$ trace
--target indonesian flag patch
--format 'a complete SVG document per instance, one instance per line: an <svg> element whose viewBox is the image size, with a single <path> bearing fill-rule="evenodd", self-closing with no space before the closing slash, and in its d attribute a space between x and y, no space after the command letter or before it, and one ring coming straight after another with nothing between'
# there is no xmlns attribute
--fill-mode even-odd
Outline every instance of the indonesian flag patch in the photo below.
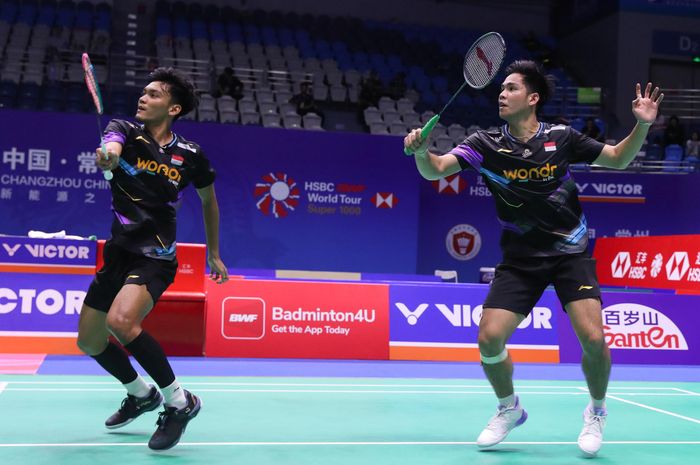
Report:
<svg viewBox="0 0 700 465"><path fill-rule="evenodd" d="M182 166L184 159L185 158L180 155L173 154L171 158L171 164L174 165L178 166Z"/></svg>
<svg viewBox="0 0 700 465"><path fill-rule="evenodd" d="M545 152L549 152L556 151L556 143L554 142L545 142L544 144L544 148Z"/></svg>

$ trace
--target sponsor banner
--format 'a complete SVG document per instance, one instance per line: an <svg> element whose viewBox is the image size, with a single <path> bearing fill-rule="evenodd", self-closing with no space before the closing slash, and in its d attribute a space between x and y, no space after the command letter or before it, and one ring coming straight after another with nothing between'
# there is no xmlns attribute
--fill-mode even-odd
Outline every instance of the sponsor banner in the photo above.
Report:
<svg viewBox="0 0 700 465"><path fill-rule="evenodd" d="M482 305L490 286L478 284L440 284L414 285L393 284L390 288L390 342L392 359L449 360L479 361L479 355L477 342L478 328L482 310ZM523 321L507 345L517 361L530 362L558 362L558 343L557 322L561 306L553 290L547 290L530 315Z"/></svg>
<svg viewBox="0 0 700 465"><path fill-rule="evenodd" d="M613 363L695 365L700 364L700 340L697 336L697 329L700 324L700 314L696 311L700 302L700 296L683 296L668 294L656 294L613 292L604 292L603 297L603 321L606 341L611 349ZM581 359L581 350L580 345L570 325L559 325L561 362L579 363Z"/></svg>
<svg viewBox="0 0 700 465"><path fill-rule="evenodd" d="M388 359L388 335L389 331L388 302L388 286L379 284L341 283L297 281L234 280L220 285L207 281L207 308L205 350L206 356L243 357L357 359Z"/></svg>
<svg viewBox="0 0 700 465"><path fill-rule="evenodd" d="M599 239L596 243L594 256L597 260L597 270L600 283L606 285L700 291L700 235L685 235L683 236L661 236L638 238L617 238Z"/></svg>
<svg viewBox="0 0 700 465"><path fill-rule="evenodd" d="M15 333L28 336L55 333L68 333L73 335L77 332L80 310L87 290L92 280L92 276L76 275L52 275L50 279L40 279L36 274L14 273L2 273L0 285L0 332L4 337Z"/></svg>
<svg viewBox="0 0 700 465"><path fill-rule="evenodd" d="M657 235L692 234L697 232L697 225L700 220L700 212L693 208L691 200L696 196L696 182L694 176L664 176L656 174L606 173L590 173L576 172L572 174L576 180L583 209L588 221L589 237L593 239L608 237L631 237Z"/></svg>
<svg viewBox="0 0 700 465"><path fill-rule="evenodd" d="M228 231L220 247L226 265L237 268L433 274L436 269L457 271L461 282L477 282L480 267L494 267L501 259L499 241L501 230L490 193L478 175L470 170L432 183L421 178L412 160L403 155L400 137L330 132L294 131L248 126L208 124L182 121L173 130L202 145L218 174L216 186L221 212L221 231ZM3 233L21 235L32 229L51 231L64 228L71 234L108 238L111 221L109 186L94 165L95 138L88 132L75 129L94 126L94 116L6 110L0 113L0 127L14 137L0 137L0 217L13 219L3 226ZM696 233L700 218L700 210L691 207L697 191L695 176L575 172L592 238ZM178 242L202 242L205 236L200 201L194 189L187 188L178 217ZM466 236L451 242L450 230L464 224L479 233L480 248L463 247ZM28 133L26 127L43 127L42 132ZM230 150L229 140L236 140L236 150ZM465 233L478 237L471 229Z"/></svg>
<svg viewBox="0 0 700 465"><path fill-rule="evenodd" d="M0 265L37 265L60 266L65 273L67 267L84 267L94 271L96 260L96 241L61 239L41 239L18 236L0 236Z"/></svg>

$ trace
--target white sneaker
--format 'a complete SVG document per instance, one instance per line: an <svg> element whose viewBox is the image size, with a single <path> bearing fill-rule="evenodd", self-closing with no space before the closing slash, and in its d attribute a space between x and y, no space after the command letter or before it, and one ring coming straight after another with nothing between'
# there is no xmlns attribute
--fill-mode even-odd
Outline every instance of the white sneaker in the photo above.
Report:
<svg viewBox="0 0 700 465"><path fill-rule="evenodd" d="M605 426L607 414L607 410L603 409L596 412L588 405L583 413L584 423L583 428L578 438L578 445L581 451L586 455L592 457L596 455L601 448L603 437L603 430Z"/></svg>
<svg viewBox="0 0 700 465"><path fill-rule="evenodd" d="M523 424L527 420L528 414L520 405L518 396L513 407L506 407L499 405L497 414L490 420L486 427L481 433L477 439L476 444L480 447L489 447L499 443L505 439L512 429Z"/></svg>

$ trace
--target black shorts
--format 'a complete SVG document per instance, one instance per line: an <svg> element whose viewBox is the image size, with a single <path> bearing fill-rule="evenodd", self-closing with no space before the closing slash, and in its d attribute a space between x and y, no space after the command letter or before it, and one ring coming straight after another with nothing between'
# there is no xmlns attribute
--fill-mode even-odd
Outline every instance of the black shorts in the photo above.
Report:
<svg viewBox="0 0 700 465"><path fill-rule="evenodd" d="M91 284L84 300L85 305L106 313L110 308L117 294L125 284L145 284L154 304L173 281L177 270L177 260L169 261L159 260L132 253L108 241L105 245L103 255L104 265L96 274Z"/></svg>
<svg viewBox="0 0 700 465"><path fill-rule="evenodd" d="M558 297L563 306L573 301L588 298L600 298L600 291L596 271L596 260L585 254L545 257L504 258L503 262L496 267L495 276L491 283L489 292L483 306L485 308L500 308L512 311L527 316L541 296L547 286L553 284Z"/></svg>

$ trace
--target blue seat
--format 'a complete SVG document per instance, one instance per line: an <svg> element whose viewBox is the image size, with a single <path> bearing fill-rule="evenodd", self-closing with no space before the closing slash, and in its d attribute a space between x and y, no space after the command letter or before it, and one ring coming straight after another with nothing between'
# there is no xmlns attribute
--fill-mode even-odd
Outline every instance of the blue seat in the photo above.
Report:
<svg viewBox="0 0 700 465"><path fill-rule="evenodd" d="M678 171L680 168L680 163L683 157L683 149L680 145L674 144L670 144L665 148L664 153L664 158L665 164L662 171Z"/></svg>
<svg viewBox="0 0 700 465"><path fill-rule="evenodd" d="M656 161L663 159L663 147L659 144L648 144L646 149L646 153L645 160Z"/></svg>

